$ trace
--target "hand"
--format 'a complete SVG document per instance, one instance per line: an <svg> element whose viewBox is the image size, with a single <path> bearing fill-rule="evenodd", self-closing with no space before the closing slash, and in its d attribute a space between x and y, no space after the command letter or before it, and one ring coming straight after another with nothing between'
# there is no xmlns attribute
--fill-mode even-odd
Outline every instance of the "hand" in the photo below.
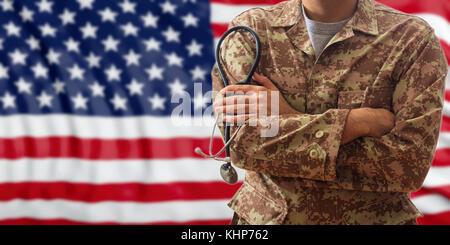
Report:
<svg viewBox="0 0 450 245"><path fill-rule="evenodd" d="M369 126L368 136L372 136L379 137L384 135L390 132L395 125L395 115L391 112L388 110L381 108L366 108L366 122Z"/></svg>
<svg viewBox="0 0 450 245"><path fill-rule="evenodd" d="M371 136L378 137L382 136L391 131L394 126L395 122L395 117L393 113L385 109L379 108L359 108L353 109L349 112L341 141L342 145L347 143L359 137L364 136Z"/></svg>
<svg viewBox="0 0 450 245"><path fill-rule="evenodd" d="M222 122L243 122L251 117L255 117L260 115L262 111L265 111L268 117L276 108L271 108L271 92L274 91L278 92L279 105L278 112L279 115L287 114L300 113L292 108L279 92L278 89L268 78L255 73L252 80L262 86L252 85L231 85L226 87L219 91L219 93L224 96L215 101L213 105L216 113L228 113L223 115ZM224 97L228 93L234 93L230 96ZM259 92L265 92L266 96L261 93Z"/></svg>

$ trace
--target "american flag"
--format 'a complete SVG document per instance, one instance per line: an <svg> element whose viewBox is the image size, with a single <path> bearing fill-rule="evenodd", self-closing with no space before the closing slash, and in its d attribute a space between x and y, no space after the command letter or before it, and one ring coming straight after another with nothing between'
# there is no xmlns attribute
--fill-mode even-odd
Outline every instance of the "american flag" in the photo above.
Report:
<svg viewBox="0 0 450 245"><path fill-rule="evenodd" d="M274 4L280 0L69 0L0 0L0 224L229 224L233 212L225 205L240 186L224 184L219 175L217 162L201 158L194 153L195 147L207 148L212 121L201 119L211 104L210 97L206 92L211 90L210 72L214 63L214 50L218 39L226 30L233 17L249 8ZM412 194L413 201L425 216L418 221L423 224L450 224L450 107L446 101L441 133L433 165L421 190ZM420 16L433 26L450 61L450 0L404 0L396 1L380 0L385 4L401 11ZM183 126L176 125L170 116L179 103L170 99L184 94L191 95L188 118L190 123ZM221 145L221 139L216 135L215 141L216 151ZM245 174L239 171L241 184ZM450 102L450 91L445 97Z"/></svg>

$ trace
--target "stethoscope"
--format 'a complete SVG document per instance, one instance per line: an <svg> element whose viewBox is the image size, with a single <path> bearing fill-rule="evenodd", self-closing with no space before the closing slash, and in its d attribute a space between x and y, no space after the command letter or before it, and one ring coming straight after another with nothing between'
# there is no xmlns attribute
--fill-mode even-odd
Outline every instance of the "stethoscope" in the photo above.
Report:
<svg viewBox="0 0 450 245"><path fill-rule="evenodd" d="M195 152L207 158L211 158L216 160L225 162L220 168L220 174L224 181L230 184L234 184L238 181L238 176L236 170L231 164L229 144L235 137L241 128L242 126L238 127L230 138L230 125L226 124L224 131L224 147L215 154L212 154L212 150L213 140L215 128L217 124L219 116L221 115L217 115L214 126L212 134L210 139L209 150L209 155L204 154L198 146L195 150ZM260 59L260 41L258 36L252 28L245 26L236 26L229 29L219 40L217 46L215 55L216 60L218 69L222 80L225 87L230 85L228 80L223 70L222 65L220 61L220 51L221 45L225 38L231 33L240 29L244 29L251 33L255 41L256 47L256 55L252 66L247 76L244 81L237 82L236 85L243 84L250 84L251 79L255 71ZM225 148L226 153L226 157L224 158L217 157L224 151Z"/></svg>

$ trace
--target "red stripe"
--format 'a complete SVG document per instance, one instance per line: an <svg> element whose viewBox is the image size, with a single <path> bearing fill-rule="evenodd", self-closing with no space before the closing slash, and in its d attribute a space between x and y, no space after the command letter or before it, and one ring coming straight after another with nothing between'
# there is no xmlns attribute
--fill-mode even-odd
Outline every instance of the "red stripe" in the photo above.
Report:
<svg viewBox="0 0 450 245"><path fill-rule="evenodd" d="M15 159L26 157L37 158L59 157L64 158L99 159L107 160L118 159L148 159L153 158L166 159L181 158L185 157L194 158L203 158L193 151L198 146L205 150L209 148L209 138L184 138L158 139L142 138L144 139L84 139L73 137L47 137L43 138L21 137L10 139L0 139L0 158ZM215 138L213 152L217 152L223 145L223 141L219 138Z"/></svg>
<svg viewBox="0 0 450 245"><path fill-rule="evenodd" d="M75 221L64 219L44 219L22 218L15 219L10 219L0 220L0 225L124 225L125 223L107 222L83 222ZM197 220L182 222L163 222L141 223L126 223L127 225L227 225L231 223L231 219L226 219L222 220Z"/></svg>
<svg viewBox="0 0 450 245"><path fill-rule="evenodd" d="M450 102L450 89L446 89L445 92L445 100Z"/></svg>
<svg viewBox="0 0 450 245"><path fill-rule="evenodd" d="M227 30L228 28L228 24L220 23L212 23L211 25L213 33L214 38L218 38L222 36Z"/></svg>
<svg viewBox="0 0 450 245"><path fill-rule="evenodd" d="M280 2L283 2L283 0L212 0L209 2L214 3L224 4L235 5L271 5L276 4Z"/></svg>
<svg viewBox="0 0 450 245"><path fill-rule="evenodd" d="M436 150L435 153L434 157L432 161L432 166L437 167L446 167L450 166L450 148L442 148Z"/></svg>
<svg viewBox="0 0 450 245"><path fill-rule="evenodd" d="M450 64L450 44L447 44L445 41L441 40L440 39L440 44L447 60L447 64Z"/></svg>
<svg viewBox="0 0 450 245"><path fill-rule="evenodd" d="M424 217L419 217L417 220L419 224L424 225L450 225L450 211L446 211L446 212L439 213L430 215L431 214L424 214Z"/></svg>
<svg viewBox="0 0 450 245"><path fill-rule="evenodd" d="M450 132L450 117L447 116L443 114L442 117L441 126L440 131L443 132ZM446 90L445 94L445 97L449 96L447 94L448 92Z"/></svg>
<svg viewBox="0 0 450 245"><path fill-rule="evenodd" d="M426 195L433 194L438 194L443 196L447 198L448 199L450 199L450 185L444 185L446 186L430 187L423 187L419 190L415 192L411 193L411 198L415 198Z"/></svg>
<svg viewBox="0 0 450 245"><path fill-rule="evenodd" d="M439 15L446 19L450 22L450 1L446 0L429 0L425 1L417 0L394 0L396 1L388 0L375 0L378 2L400 11L407 13L413 14L418 13L431 13Z"/></svg>
<svg viewBox="0 0 450 245"><path fill-rule="evenodd" d="M18 198L27 200L34 199L63 199L67 200L88 202L111 201L156 202L174 200L224 199L230 199L241 185L241 183L236 185L230 185L224 182L182 182L163 184L149 184L135 183L113 184L98 184L58 182L32 182L10 183L0 184L0 201L7 201Z"/></svg>

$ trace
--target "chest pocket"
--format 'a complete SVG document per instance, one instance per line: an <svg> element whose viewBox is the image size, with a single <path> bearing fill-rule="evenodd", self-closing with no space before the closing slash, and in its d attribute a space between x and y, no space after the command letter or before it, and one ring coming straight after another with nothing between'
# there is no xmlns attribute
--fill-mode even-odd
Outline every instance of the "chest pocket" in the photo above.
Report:
<svg viewBox="0 0 450 245"><path fill-rule="evenodd" d="M364 90L340 91L338 95L338 108L343 109L350 109L364 107L379 108L383 108L391 111L392 99L392 95L393 91L392 87L385 87L369 86Z"/></svg>

